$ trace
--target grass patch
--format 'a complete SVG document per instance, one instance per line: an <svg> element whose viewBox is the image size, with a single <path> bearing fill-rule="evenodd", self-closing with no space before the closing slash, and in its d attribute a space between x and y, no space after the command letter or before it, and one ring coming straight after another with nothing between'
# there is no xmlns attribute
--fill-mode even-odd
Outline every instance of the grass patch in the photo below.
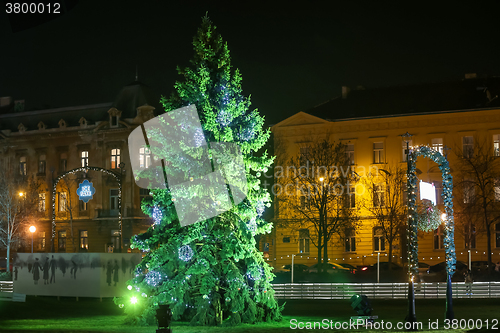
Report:
<svg viewBox="0 0 500 333"><path fill-rule="evenodd" d="M152 333L156 331L156 327L136 327L124 325L125 314L109 299L105 299L101 302L97 299L82 298L77 302L75 298L63 298L59 301L53 297L27 297L27 303L0 302L0 332L63 332L71 333L95 332ZM283 321L276 323L261 323L256 325L246 324L235 327L206 327L190 326L186 323L174 322L172 328L175 333L231 332L240 333L278 333L298 331L307 332L330 331L316 327L316 329L292 329L291 321L297 322L320 322L324 320L336 322L347 322L354 313L348 300L289 300L285 307ZM481 320L485 324L488 319L490 324L493 319L500 320L500 303L498 299L456 299L454 302L455 318ZM423 323L422 331L443 332L466 332L470 329L447 330L443 329L445 306L445 299L432 300L428 299L420 300L416 301L417 320ZM370 332L380 332L384 331L397 332L396 326L397 322L403 322L407 312L407 300L373 300L374 315L379 315L378 323L392 323L394 329L388 330L368 330L361 328L347 331ZM440 326L438 330L429 330L428 324L439 319ZM500 324L498 324L494 332L500 332ZM331 331L344 331L344 329L336 330Z"/></svg>

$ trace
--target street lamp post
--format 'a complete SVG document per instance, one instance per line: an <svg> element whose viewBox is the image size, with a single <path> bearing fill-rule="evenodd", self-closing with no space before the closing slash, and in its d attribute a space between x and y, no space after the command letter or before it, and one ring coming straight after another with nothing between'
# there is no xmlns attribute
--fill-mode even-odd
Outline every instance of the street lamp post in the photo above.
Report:
<svg viewBox="0 0 500 333"><path fill-rule="evenodd" d="M412 323L412 329L416 321L415 304L415 297L413 275L411 269L411 261L409 253L408 256L408 275L409 279L408 290L408 313L405 321ZM409 144L411 140L412 135L407 132L402 135L403 140L406 144L406 151L405 151L407 166L407 185L408 213L410 214L409 210L410 190L411 185L410 182L410 172L411 166ZM411 240L410 235L412 226L411 225L412 220L409 214L408 223L407 230L408 240L407 247L407 251L411 251Z"/></svg>
<svg viewBox="0 0 500 333"><path fill-rule="evenodd" d="M328 263L325 252L327 248L326 242L324 241L323 247L324 245L323 256L323 261L324 265L321 265L321 273L326 272L327 267L326 263ZM327 229L326 227L327 223L327 208L325 205L324 214L324 222L322 226L319 227L324 227L322 236L324 237L325 234ZM321 194L320 201L323 202L325 194L324 189L324 177L320 177L319 180L321 183ZM318 272L320 271L320 267L318 267ZM320 207L322 207L321 204L320 202Z"/></svg>
<svg viewBox="0 0 500 333"><path fill-rule="evenodd" d="M32 237L31 248L31 252L33 255L33 237L35 230L36 232L36 227L34 226L30 226L29 229L30 233L31 231Z"/></svg>

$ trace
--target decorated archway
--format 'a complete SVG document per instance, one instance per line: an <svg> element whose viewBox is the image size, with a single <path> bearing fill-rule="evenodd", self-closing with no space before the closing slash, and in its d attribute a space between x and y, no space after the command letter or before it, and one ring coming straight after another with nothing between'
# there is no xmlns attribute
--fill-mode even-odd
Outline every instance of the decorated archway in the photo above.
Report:
<svg viewBox="0 0 500 333"><path fill-rule="evenodd" d="M58 184L65 176L79 172L83 172L94 171L102 172L107 174L113 176L118 183L119 187L118 202L118 217L120 244L120 250L122 247L122 215L121 211L122 193L122 181L121 176L112 171L103 168L97 167L91 167L87 166L70 170L62 174L55 179L52 186L52 193L51 197L52 201L52 227L51 243L53 247L54 245L55 234L56 228L56 214L55 203L56 189Z"/></svg>
<svg viewBox="0 0 500 333"><path fill-rule="evenodd" d="M409 291L408 297L409 301L409 309L407 321L416 322L415 309L415 295L413 286L414 280L414 276L418 274L418 227L417 223L418 219L416 205L417 178L416 175L416 161L419 156L423 156L437 163L442 174L443 190L442 197L444 202L445 212L444 242L447 278L446 301L446 318L450 320L454 318L452 302L452 298L451 277L455 271L456 257L454 238L453 194L452 196L453 185L449 165L448 159L438 151L428 146L421 145L411 148L408 155L408 178L407 182L408 190L408 245Z"/></svg>
<svg viewBox="0 0 500 333"><path fill-rule="evenodd" d="M417 223L416 194L417 189L416 162L418 156L422 156L428 158L437 163L442 174L443 190L442 196L444 204L445 210L444 244L446 261L446 271L448 276L451 277L455 271L456 257L454 237L453 195L452 197L453 184L448 161L440 152L428 146L423 145L414 147L410 150L408 165L408 196L409 242L408 255L410 278L418 274L418 241L417 234L418 230Z"/></svg>

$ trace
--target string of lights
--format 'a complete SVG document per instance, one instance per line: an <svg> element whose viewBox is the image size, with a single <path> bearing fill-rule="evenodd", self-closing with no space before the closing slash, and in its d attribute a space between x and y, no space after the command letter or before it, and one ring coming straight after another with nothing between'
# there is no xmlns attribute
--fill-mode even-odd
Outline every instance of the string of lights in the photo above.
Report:
<svg viewBox="0 0 500 333"><path fill-rule="evenodd" d="M121 202L122 200L122 186L121 177L112 171L103 168L97 167L92 167L86 166L73 169L62 174L55 179L52 186L52 221L52 244L54 244L55 235L56 229L56 219L55 198L58 184L65 176L78 173L79 172L97 171L106 173L114 177L117 182L119 186L118 201L118 220L120 236L121 238L122 224Z"/></svg>
<svg viewBox="0 0 500 333"><path fill-rule="evenodd" d="M291 261L292 255L296 258L311 260L317 260L317 257L310 256L298 254L297 254L288 254L272 258L265 258L266 261L275 261L279 259L277 258L283 259L290 258ZM348 257L332 258L328 258L328 261L341 261L357 259L369 257L375 257L378 255L373 253L370 255L365 255L357 256L359 255ZM433 260L433 258L441 259L441 256L428 257L429 260ZM380 257L388 257L388 253L381 253ZM482 255L486 255L486 251L475 251L476 254L482 252ZM466 255L469 253L466 251L464 252L460 252L460 255ZM397 258L397 255L393 255L392 257ZM398 257L402 260L402 255ZM491 254L493 255L496 253L492 252ZM421 260L425 260L424 256ZM500 252L498 254L500 257Z"/></svg>

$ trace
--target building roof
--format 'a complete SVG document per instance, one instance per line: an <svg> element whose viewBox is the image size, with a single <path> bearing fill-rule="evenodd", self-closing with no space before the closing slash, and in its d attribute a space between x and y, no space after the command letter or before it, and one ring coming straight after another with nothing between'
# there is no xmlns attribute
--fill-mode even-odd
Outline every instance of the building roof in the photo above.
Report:
<svg viewBox="0 0 500 333"><path fill-rule="evenodd" d="M158 104L159 98L155 98L155 96L150 87L144 84L139 81L135 81L123 87L117 96L112 106L121 111L122 111L122 118L134 118L137 114L137 108L146 104L157 108Z"/></svg>
<svg viewBox="0 0 500 333"><path fill-rule="evenodd" d="M101 103L103 104L98 104L82 106L67 107L52 109L20 112L4 114L0 114L0 130L10 130L14 132L19 131L18 126L22 123L27 131L34 130L38 130L38 125L41 120L45 124L47 129L54 128L59 128L59 122L62 118L66 123L66 127L78 126L81 118L85 118L89 124L93 124L98 121L106 120L109 116L107 112L112 106L112 103Z"/></svg>
<svg viewBox="0 0 500 333"><path fill-rule="evenodd" d="M454 111L496 107L500 106L499 93L500 95L500 77L491 77L489 78L480 78L466 79L459 81L389 87L369 89L354 89L345 94L305 111L305 112L315 116L333 121L338 121L356 118L367 118L396 116L448 111Z"/></svg>
<svg viewBox="0 0 500 333"><path fill-rule="evenodd" d="M89 125L93 125L100 121L109 121L109 116L108 111L113 107L123 112L120 119L135 118L137 115L137 108L141 106L148 105L155 107L158 113L159 96L157 97L148 86L138 81L134 81L121 89L116 98L114 103L105 103L82 106L65 107L53 109L15 112L13 103L0 107L0 131L5 130L9 130L13 132L18 132L21 122L27 131L38 130L38 123L43 122L47 129L59 128L59 122L62 118L66 123L67 127L80 126L79 122L82 117L86 119Z"/></svg>

